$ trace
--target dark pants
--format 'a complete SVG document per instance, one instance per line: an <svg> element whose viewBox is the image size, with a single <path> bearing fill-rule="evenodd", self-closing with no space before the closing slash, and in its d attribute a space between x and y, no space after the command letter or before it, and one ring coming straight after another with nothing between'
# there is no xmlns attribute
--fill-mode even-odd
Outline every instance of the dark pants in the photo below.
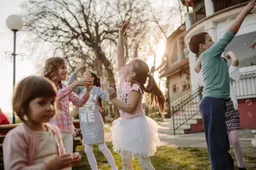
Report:
<svg viewBox="0 0 256 170"><path fill-rule="evenodd" d="M202 115L204 122L205 135L207 144L209 157L210 159L212 170L234 170L234 163L232 158L228 151L229 151L230 147L228 138L227 129L225 121L225 113L226 111L225 100L221 99L214 98L208 97L204 97L201 102L199 108L200 106L200 111Z"/></svg>

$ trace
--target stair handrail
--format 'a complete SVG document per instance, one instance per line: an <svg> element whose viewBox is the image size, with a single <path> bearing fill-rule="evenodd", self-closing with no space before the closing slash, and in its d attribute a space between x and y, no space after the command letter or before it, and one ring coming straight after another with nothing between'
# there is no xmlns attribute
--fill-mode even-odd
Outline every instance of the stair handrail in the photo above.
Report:
<svg viewBox="0 0 256 170"><path fill-rule="evenodd" d="M185 95L192 92L192 90L190 89L188 89L184 91L170 96L170 101L174 101L181 96Z"/></svg>
<svg viewBox="0 0 256 170"><path fill-rule="evenodd" d="M179 111L185 106L194 100L195 98L200 97L201 100L202 96L203 87L200 87L194 90L189 94L190 93L186 93L173 101L170 103L170 107L171 115L173 119L173 125L174 135L176 130L183 125L193 117L199 113L199 107L198 110L193 111L193 113L187 117L185 116L184 120L181 121L183 122L178 122L178 124L175 128L176 123L175 122L175 118L174 114Z"/></svg>

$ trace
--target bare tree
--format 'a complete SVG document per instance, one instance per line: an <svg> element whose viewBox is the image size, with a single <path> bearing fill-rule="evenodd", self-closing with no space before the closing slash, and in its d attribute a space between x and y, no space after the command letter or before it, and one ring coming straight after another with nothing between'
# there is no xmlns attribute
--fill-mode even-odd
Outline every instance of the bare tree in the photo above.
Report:
<svg viewBox="0 0 256 170"><path fill-rule="evenodd" d="M148 4L150 13L152 17L152 21L154 24L154 29L157 30L156 33L161 36L156 36L155 40L154 38L153 44L151 43L148 44L149 48L149 52L154 56L154 66L153 70L157 71L158 69L167 63L166 60L166 51L163 55L162 58L162 62L160 66L158 66L155 70L156 52L153 47L155 43L157 43L160 39L164 39L166 43L166 49L167 47L167 41L169 36L174 30L175 29L173 19L178 16L180 16L181 23L182 21L183 23L182 10L178 0L178 6L168 7L166 9L166 4L162 2L167 2L165 1L160 2L156 0L155 1L155 4L156 2L158 7L151 2L155 0L149 0L148 0Z"/></svg>
<svg viewBox="0 0 256 170"><path fill-rule="evenodd" d="M21 5L24 11L25 31L29 32L35 35L36 39L51 43L56 47L55 52L60 51L64 57L68 59L67 62L71 69L77 61L77 58L85 60L87 66L93 69L100 69L103 64L109 81L115 86L115 82L113 68L113 52L109 54L107 51L111 46L115 46L119 27L125 20L131 20L131 29L127 32L127 36L129 36L129 41L126 42L126 46L127 50L126 57L129 56L129 51L134 41L141 40L145 35L147 31L147 22L150 20L145 16L146 9L144 8L146 1L140 0L76 0L28 0Z"/></svg>

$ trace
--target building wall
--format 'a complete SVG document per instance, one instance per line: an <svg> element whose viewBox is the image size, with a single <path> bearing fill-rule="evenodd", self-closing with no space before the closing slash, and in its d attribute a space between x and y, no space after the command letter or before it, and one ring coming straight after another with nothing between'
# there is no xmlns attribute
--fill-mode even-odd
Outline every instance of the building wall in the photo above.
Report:
<svg viewBox="0 0 256 170"><path fill-rule="evenodd" d="M182 55L184 54L183 49L184 51L184 42L185 30L183 30L179 32L181 33L175 35L170 38L168 38L167 47L166 53L168 58L168 66L170 66L175 62L181 59L182 59Z"/></svg>
<svg viewBox="0 0 256 170"><path fill-rule="evenodd" d="M240 115L240 125L241 129L256 129L256 98L252 98L250 99L242 99L238 100L239 106L238 104L238 108Z"/></svg>
<svg viewBox="0 0 256 170"><path fill-rule="evenodd" d="M169 81L169 93L170 97L172 95L174 95L173 90L173 85L176 84L177 84L177 86L179 89L180 90L176 93L184 91L183 90L183 82L187 80L188 73L187 75L188 72L189 74L189 67L187 67L185 68L181 71L179 71L172 75L168 77ZM190 84L190 80L188 80L189 82Z"/></svg>
<svg viewBox="0 0 256 170"><path fill-rule="evenodd" d="M207 18L202 22L197 23L197 24L192 26L187 32L185 38L185 42L187 45L192 35L203 31L207 31L212 37L214 41L217 41L225 32L228 28L233 22L236 16L240 13L244 6L240 6L242 7L227 10L229 11L222 12L217 15L214 15ZM256 98L249 97L237 100L239 101L240 124L242 129L256 129ZM256 11L254 10L252 14L248 15L242 25L237 35L236 36L247 34L251 33L256 31ZM202 79L200 75L196 74L194 70L195 62L195 55L191 52L189 52L189 59L190 67L191 81L192 89L198 88L198 84L202 84ZM241 41L241 47L245 44ZM244 45L247 45L249 51L249 43ZM251 86L252 89L255 89L256 87Z"/></svg>

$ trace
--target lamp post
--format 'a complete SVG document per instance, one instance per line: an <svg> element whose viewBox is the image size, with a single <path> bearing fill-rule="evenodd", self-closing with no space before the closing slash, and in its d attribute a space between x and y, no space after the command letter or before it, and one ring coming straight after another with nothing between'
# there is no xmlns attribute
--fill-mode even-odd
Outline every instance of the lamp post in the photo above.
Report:
<svg viewBox="0 0 256 170"><path fill-rule="evenodd" d="M22 28L24 23L23 22L22 18L20 16L16 15L11 15L7 18L6 23L8 28L12 31L13 31L14 35L13 54L12 52L13 62L13 89L14 91L15 83L16 66L16 37L17 32ZM12 123L15 123L15 116L13 111L13 116Z"/></svg>

